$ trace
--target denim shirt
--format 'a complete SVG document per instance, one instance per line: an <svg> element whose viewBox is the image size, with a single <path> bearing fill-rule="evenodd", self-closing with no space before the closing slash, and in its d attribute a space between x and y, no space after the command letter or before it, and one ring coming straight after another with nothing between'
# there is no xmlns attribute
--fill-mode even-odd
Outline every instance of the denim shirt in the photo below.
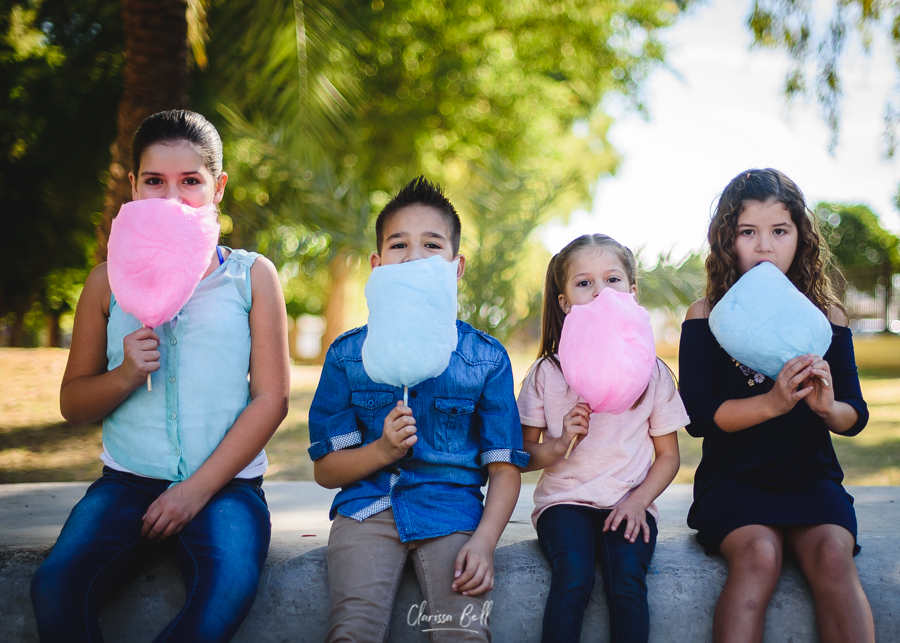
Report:
<svg viewBox="0 0 900 643"><path fill-rule="evenodd" d="M487 482L486 464L505 461L518 466L526 466L530 456L522 450L522 434L514 393L511 365L506 351L498 341L463 322L457 321L458 343L446 371L409 389L409 404L415 417L418 441L402 459L341 490L335 497L330 513L332 520L337 513L360 521L392 506L400 538L404 542L477 529L483 510L482 486ZM363 366L361 352L366 335L366 326L342 334L330 346L309 415L310 456L314 461L336 450L370 444L381 437L385 418L403 396L402 388L377 383L369 378Z"/></svg>

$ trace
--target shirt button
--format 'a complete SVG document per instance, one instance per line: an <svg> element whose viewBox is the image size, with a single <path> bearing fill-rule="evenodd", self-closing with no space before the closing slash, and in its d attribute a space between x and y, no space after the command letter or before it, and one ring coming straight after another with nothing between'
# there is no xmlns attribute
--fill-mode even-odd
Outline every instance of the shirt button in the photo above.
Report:
<svg viewBox="0 0 900 643"><path fill-rule="evenodd" d="M176 377L174 376L170 376L169 378L169 382L172 383L174 383L176 381Z"/></svg>
<svg viewBox="0 0 900 643"><path fill-rule="evenodd" d="M177 344L177 340L176 338L172 338L170 341L171 345L175 345Z"/></svg>
<svg viewBox="0 0 900 643"><path fill-rule="evenodd" d="M451 410L451 414L456 414L458 413L458 409L457 407L453 407Z"/></svg>
<svg viewBox="0 0 900 643"><path fill-rule="evenodd" d="M395 497L398 498L400 498L402 496L402 492L399 491L395 493Z"/></svg>
<svg viewBox="0 0 900 643"><path fill-rule="evenodd" d="M174 420L177 418L177 413L174 413L174 411L171 415L171 419Z"/></svg>
<svg viewBox="0 0 900 643"><path fill-rule="evenodd" d="M409 393L409 397L415 399L417 396L417 392L415 391L410 391Z"/></svg>
<svg viewBox="0 0 900 643"><path fill-rule="evenodd" d="M374 401L375 400L372 399L368 400L368 406L374 406Z"/></svg>
<svg viewBox="0 0 900 643"><path fill-rule="evenodd" d="M174 455L176 456L180 456L181 454L180 450L179 449L175 449L174 451Z"/></svg>

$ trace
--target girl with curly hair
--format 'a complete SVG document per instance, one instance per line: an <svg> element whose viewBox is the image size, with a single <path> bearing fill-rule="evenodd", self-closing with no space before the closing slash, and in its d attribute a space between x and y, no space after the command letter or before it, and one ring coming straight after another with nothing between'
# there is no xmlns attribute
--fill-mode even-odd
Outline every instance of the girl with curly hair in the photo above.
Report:
<svg viewBox="0 0 900 643"><path fill-rule="evenodd" d="M834 291L830 275L836 272L814 216L796 184L776 169L742 171L723 191L709 228L706 296L689 307L682 331L679 360L681 394L691 420L687 433L703 439L703 456L695 474L694 497L687 524L698 531L697 539L708 553L722 553L728 564L728 577L717 604L713 625L714 641L763 641L766 608L776 586L785 550L793 554L812 590L821 641L874 641L873 618L852 557L859 551L853 499L842 487L843 476L829 434L857 435L867 423L868 411L861 394L847 316ZM834 337L825 355L802 355L787 362L774 381L733 360L717 342L709 327L709 313L743 274L765 260L773 264L830 319Z"/></svg>

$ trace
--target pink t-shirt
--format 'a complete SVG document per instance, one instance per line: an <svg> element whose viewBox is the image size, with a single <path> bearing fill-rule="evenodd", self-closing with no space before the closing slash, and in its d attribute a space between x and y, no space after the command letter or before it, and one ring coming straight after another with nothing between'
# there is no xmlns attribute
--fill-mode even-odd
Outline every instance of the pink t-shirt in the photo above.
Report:
<svg viewBox="0 0 900 643"><path fill-rule="evenodd" d="M588 434L572 451L568 460L561 459L544 469L534 492L535 509L531 517L535 526L540 515L546 508L559 504L585 505L603 509L614 507L643 482L651 466L654 448L651 436L660 436L676 431L690 422L669 370L658 361L647 391L639 406L618 415L599 413L591 414ZM549 360L545 359L531 369L524 382L517 401L522 425L541 428L544 440L559 437L562 432L563 418L581 399L567 384L561 371ZM655 503L647 508L658 522L659 516Z"/></svg>

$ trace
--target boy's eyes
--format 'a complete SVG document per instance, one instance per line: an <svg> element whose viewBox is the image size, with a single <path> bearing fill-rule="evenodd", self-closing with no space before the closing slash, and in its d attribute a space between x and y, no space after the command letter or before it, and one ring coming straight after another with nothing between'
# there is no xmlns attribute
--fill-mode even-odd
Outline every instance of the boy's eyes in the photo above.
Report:
<svg viewBox="0 0 900 643"><path fill-rule="evenodd" d="M397 242L390 245L388 249L404 249L408 246L406 242ZM425 247L430 249L441 250L442 246L437 243L433 242L426 242Z"/></svg>
<svg viewBox="0 0 900 643"><path fill-rule="evenodd" d="M184 183L192 186L201 184L199 180L193 177L188 177L182 182Z"/></svg>

